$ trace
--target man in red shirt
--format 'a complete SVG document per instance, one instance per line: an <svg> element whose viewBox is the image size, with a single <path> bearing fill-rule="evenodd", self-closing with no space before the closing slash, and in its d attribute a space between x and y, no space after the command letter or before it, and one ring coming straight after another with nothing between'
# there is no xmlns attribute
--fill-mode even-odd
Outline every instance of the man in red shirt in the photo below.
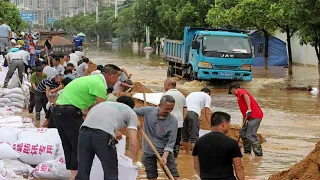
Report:
<svg viewBox="0 0 320 180"><path fill-rule="evenodd" d="M229 90L229 94L232 94L236 96L238 100L238 104L243 117L244 126L240 129L240 138L241 136L243 142L244 152L245 153L251 154L251 148L252 148L256 156L262 156L263 154L262 147L257 135L257 131L259 127L263 117L263 113L261 109L255 100L250 93L249 93L245 90L240 88L239 84L235 84L230 86Z"/></svg>

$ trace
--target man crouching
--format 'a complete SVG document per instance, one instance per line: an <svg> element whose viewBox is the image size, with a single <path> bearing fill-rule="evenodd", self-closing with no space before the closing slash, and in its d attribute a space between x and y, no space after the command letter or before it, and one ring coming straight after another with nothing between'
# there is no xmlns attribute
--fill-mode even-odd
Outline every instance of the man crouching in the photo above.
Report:
<svg viewBox="0 0 320 180"><path fill-rule="evenodd" d="M135 108L134 110L136 113L144 118L144 130L147 135L153 143L158 152L162 157L160 164L166 165L175 179L179 180L179 175L177 169L177 165L173 153L173 149L175 145L177 135L178 123L176 118L170 113L173 109L175 104L175 100L171 95L166 95L161 98L160 103L158 107L151 107ZM144 138L143 141L142 148L143 152L142 161L145 167L145 170L147 175L147 179L152 180L156 180L158 176L157 165L157 157L148 144Z"/></svg>

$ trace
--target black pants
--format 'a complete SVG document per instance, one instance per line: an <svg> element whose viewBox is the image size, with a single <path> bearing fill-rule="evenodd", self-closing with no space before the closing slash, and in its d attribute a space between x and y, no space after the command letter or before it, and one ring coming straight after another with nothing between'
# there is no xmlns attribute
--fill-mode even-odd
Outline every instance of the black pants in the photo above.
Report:
<svg viewBox="0 0 320 180"><path fill-rule="evenodd" d="M67 170L77 170L78 168L78 158L77 160L78 155L77 148L78 144L79 130L83 122L82 115L82 111L74 106L70 105L58 105L53 109L54 118L62 143L66 162L66 166Z"/></svg>
<svg viewBox="0 0 320 180"><path fill-rule="evenodd" d="M45 113L47 113L46 104L47 106L48 100L45 92L39 92L35 91L35 102L36 116L36 120L40 120L40 113L42 109L44 109Z"/></svg>
<svg viewBox="0 0 320 180"><path fill-rule="evenodd" d="M29 111L33 111L33 110L35 106L35 93L34 92L30 92L30 97L29 104L29 108L28 106Z"/></svg>
<svg viewBox="0 0 320 180"><path fill-rule="evenodd" d="M45 118L48 119L49 123L48 121L48 128L56 128L56 126L53 115L53 107L50 107L47 112Z"/></svg>
<svg viewBox="0 0 320 180"><path fill-rule="evenodd" d="M104 180L118 180L118 166L117 153L115 145L109 144L110 140L113 141L112 137L109 133L99 130L83 127L80 131L79 141L78 148L79 166L78 173L75 180L89 180L90 174L91 169L94 157L97 155L102 165L104 172Z"/></svg>
<svg viewBox="0 0 320 180"><path fill-rule="evenodd" d="M174 158L177 158L179 153L180 148L181 138L182 128L178 128L176 142L173 150L174 156Z"/></svg>

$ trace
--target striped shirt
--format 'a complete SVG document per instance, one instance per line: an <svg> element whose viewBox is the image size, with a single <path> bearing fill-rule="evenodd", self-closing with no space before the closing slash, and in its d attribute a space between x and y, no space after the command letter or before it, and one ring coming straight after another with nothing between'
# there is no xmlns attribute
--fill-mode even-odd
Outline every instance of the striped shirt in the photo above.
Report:
<svg viewBox="0 0 320 180"><path fill-rule="evenodd" d="M39 92L46 92L46 87L50 87L48 88L53 89L60 87L58 86L61 85L55 82L55 78L48 78L43 80L42 80L37 87L36 91Z"/></svg>

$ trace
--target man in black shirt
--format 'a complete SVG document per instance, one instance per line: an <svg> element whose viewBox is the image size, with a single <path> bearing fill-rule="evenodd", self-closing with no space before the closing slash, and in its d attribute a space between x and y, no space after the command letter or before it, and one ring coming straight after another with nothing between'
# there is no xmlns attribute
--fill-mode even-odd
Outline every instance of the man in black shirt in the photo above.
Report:
<svg viewBox="0 0 320 180"><path fill-rule="evenodd" d="M234 167L236 174L238 180L244 180L245 176L244 171L241 160L242 155L239 147L237 141L232 139L224 134L227 134L230 128L230 115L226 113L222 112L214 112L211 117L211 132L203 136L196 141L193 152L194 160L194 167L201 180L236 180L234 173Z"/></svg>

